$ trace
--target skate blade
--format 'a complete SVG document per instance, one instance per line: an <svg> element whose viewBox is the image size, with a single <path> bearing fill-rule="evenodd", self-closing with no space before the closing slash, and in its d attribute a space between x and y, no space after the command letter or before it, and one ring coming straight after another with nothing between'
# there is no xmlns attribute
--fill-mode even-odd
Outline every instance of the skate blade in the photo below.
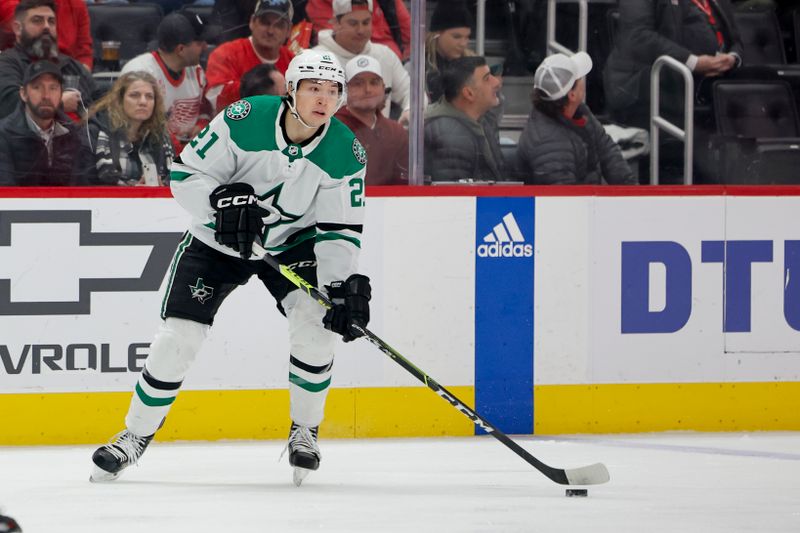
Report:
<svg viewBox="0 0 800 533"><path fill-rule="evenodd" d="M102 469L95 465L90 476L89 481L93 483L102 483L111 482L119 478L122 472L112 473L106 471Z"/></svg>
<svg viewBox="0 0 800 533"><path fill-rule="evenodd" d="M311 470L299 467L293 467L293 481L295 485L299 487L302 483L305 478L313 471Z"/></svg>

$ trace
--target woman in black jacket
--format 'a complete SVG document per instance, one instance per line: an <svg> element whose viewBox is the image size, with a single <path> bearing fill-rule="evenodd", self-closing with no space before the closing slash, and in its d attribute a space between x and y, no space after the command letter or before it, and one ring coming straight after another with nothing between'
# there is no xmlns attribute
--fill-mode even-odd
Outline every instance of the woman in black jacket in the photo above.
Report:
<svg viewBox="0 0 800 533"><path fill-rule="evenodd" d="M123 74L115 83L111 90L91 108L88 117L90 130L92 135L98 182L105 185L167 185L169 178L169 170L174 154L170 137L167 129L163 100L155 78L147 72L136 71Z"/></svg>

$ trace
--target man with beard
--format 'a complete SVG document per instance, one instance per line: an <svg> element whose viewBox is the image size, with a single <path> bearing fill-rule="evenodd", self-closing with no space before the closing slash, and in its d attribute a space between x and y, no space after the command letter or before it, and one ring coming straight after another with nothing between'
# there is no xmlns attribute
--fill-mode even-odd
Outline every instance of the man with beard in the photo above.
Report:
<svg viewBox="0 0 800 533"><path fill-rule="evenodd" d="M95 85L91 74L76 60L58 52L55 5L53 0L23 0L16 6L13 24L16 42L14 47L0 54L0 119L9 115L20 105L17 95L22 83L25 70L31 63L42 60L49 60L57 66L62 76L77 76L78 84L77 90L62 91L61 102L64 111L75 120L85 111L93 100Z"/></svg>
<svg viewBox="0 0 800 533"><path fill-rule="evenodd" d="M87 185L92 164L91 154L84 143L85 131L80 129L58 111L62 95L62 74L57 65L45 59L31 64L26 69L22 86L18 90L18 98L24 104L0 122L0 186L34 186Z"/></svg>
<svg viewBox="0 0 800 533"><path fill-rule="evenodd" d="M286 43L290 34L293 15L293 6L289 0L259 0L249 22L250 36L236 39L220 45L210 54L206 71L208 82L207 99L214 105L217 112L244 96L240 94L240 81L243 75L259 65L266 64L273 65L280 74L284 74L293 56Z"/></svg>
<svg viewBox="0 0 800 533"><path fill-rule="evenodd" d="M386 92L379 61L373 57L365 55L359 55L350 60L345 66L345 74L347 85L347 98L346 107L337 112L336 117L351 129L366 150L367 158L370 163L367 167L366 185L392 185L407 184L408 152L408 132L398 123L383 116L382 111L386 97Z"/></svg>

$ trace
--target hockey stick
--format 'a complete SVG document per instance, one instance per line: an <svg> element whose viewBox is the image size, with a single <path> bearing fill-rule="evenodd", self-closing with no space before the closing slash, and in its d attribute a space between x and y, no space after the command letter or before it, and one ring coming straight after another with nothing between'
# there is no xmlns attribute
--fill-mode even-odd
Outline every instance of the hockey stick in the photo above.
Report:
<svg viewBox="0 0 800 533"><path fill-rule="evenodd" d="M476 425L494 437L554 482L564 485L592 485L606 483L610 478L607 468L601 463L570 469L560 469L549 466L532 455L451 393L372 332L367 329L354 325L367 340L472 421ZM326 309L332 308L333 304L327 296L264 250L263 260Z"/></svg>

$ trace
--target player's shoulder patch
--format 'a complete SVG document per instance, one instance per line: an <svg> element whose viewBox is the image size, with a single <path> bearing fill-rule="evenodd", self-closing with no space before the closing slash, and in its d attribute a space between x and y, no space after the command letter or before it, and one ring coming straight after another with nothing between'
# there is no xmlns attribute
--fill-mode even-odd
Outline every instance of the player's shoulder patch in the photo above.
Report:
<svg viewBox="0 0 800 533"><path fill-rule="evenodd" d="M358 139L354 137L353 141L352 146L353 153L356 159L360 164L365 165L367 162L367 153L365 149Z"/></svg>
<svg viewBox="0 0 800 533"><path fill-rule="evenodd" d="M226 109L226 117L232 120L241 120L245 118L249 115L252 108L251 104L247 100L241 99L229 105Z"/></svg>

